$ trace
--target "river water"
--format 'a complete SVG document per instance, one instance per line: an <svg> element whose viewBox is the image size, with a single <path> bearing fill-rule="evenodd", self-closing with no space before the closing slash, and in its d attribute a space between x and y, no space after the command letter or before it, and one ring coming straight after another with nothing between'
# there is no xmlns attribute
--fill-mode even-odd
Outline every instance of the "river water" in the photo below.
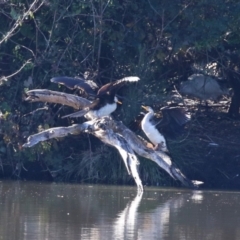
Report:
<svg viewBox="0 0 240 240"><path fill-rule="evenodd" d="M184 189L146 188L143 194L137 194L136 187L128 187L93 185L67 184L1 181L0 186L0 239L7 240L60 240L91 239L96 240L121 239L141 239L146 240L150 239L193 240L229 240L240 239L240 192L188 190Z"/></svg>

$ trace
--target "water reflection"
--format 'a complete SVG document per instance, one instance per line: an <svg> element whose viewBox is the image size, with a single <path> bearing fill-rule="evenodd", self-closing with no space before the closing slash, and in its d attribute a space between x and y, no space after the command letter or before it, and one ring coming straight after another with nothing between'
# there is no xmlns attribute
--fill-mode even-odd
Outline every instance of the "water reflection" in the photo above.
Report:
<svg viewBox="0 0 240 240"><path fill-rule="evenodd" d="M138 216L137 217L138 212L137 211L143 195L143 192L138 192L138 193L134 199L128 202L124 210L118 214L117 220L113 222L113 226L114 230L113 239L123 239L127 236L127 239L134 239L134 234L137 224L136 224Z"/></svg>
<svg viewBox="0 0 240 240"><path fill-rule="evenodd" d="M240 239L240 231L238 227L240 223L239 207L240 193L236 192L196 191L153 188L147 188L144 193L134 196L136 188L109 186L92 186L61 184L47 184L16 182L0 182L0 239L27 239L50 239L93 239L97 240L104 239L187 239L219 239Z"/></svg>

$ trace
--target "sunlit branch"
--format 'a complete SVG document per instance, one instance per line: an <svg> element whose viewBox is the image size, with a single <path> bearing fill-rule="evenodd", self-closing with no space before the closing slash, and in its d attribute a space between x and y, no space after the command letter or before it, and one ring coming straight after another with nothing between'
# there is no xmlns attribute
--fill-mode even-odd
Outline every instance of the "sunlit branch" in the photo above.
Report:
<svg viewBox="0 0 240 240"><path fill-rule="evenodd" d="M35 0L30 6L28 10L23 14L23 16L18 19L13 26L7 33L0 41L0 45L4 42L8 40L14 33L16 29L20 26L21 26L21 25L26 18L34 12L35 12L43 5L44 1L43 0L37 8L37 2L38 4L39 0Z"/></svg>
<svg viewBox="0 0 240 240"><path fill-rule="evenodd" d="M5 81L6 81L10 78L14 76L20 72L26 65L31 63L31 59L28 59L30 60L26 60L28 61L26 62L14 73L10 75L1 77L0 80L0 86L4 80Z"/></svg>

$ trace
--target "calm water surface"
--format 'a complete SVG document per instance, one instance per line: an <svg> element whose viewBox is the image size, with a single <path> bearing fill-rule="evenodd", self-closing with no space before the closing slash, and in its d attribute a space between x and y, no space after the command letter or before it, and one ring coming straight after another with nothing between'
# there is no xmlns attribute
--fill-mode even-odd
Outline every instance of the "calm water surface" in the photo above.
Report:
<svg viewBox="0 0 240 240"><path fill-rule="evenodd" d="M178 239L185 240L229 240L240 239L240 192L204 191L195 191L179 189L151 188L146 188L143 194L137 195L136 187L119 187L115 186L83 185L25 182L9 182L1 181L0 186L0 239L7 240L31 240L92 239L96 240L121 239L169 239L174 240Z"/></svg>

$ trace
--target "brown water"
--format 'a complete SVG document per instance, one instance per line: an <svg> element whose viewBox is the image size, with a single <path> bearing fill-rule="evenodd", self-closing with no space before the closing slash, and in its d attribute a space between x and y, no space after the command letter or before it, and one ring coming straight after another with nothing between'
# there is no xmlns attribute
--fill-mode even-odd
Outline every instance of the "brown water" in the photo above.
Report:
<svg viewBox="0 0 240 240"><path fill-rule="evenodd" d="M146 188L143 195L137 195L135 187L125 187L90 185L81 185L26 182L8 182L2 181L0 185L0 239L7 240L53 240L60 240L91 239L96 240L121 239L141 239L146 240L150 239L213 240L229 240L240 239L240 192L204 191L195 191L179 189Z"/></svg>

